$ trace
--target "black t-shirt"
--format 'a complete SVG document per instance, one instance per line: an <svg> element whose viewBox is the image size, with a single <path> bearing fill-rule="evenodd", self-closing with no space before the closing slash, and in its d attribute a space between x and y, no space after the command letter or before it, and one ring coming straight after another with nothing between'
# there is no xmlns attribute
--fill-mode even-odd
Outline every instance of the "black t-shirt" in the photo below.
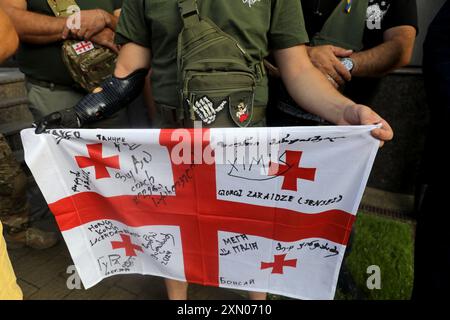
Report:
<svg viewBox="0 0 450 320"><path fill-rule="evenodd" d="M20 69L26 76L39 80L54 83L58 85L69 86L73 86L74 82L67 69L63 61L61 48L62 41L45 44L34 44L22 42L18 51L17 56ZM102 9L112 14L116 10L121 8L123 0L76 0L77 5L83 10L96 9ZM54 17L47 0L27 0L27 11L49 16Z"/></svg>
<svg viewBox="0 0 450 320"><path fill-rule="evenodd" d="M418 31L418 26L417 5L416 0L369 0L367 12L367 22L363 40L364 50L370 49L383 43L383 35L386 30L394 27L407 25L415 27ZM342 0L301 0L306 27L310 39L318 32L320 32L325 22ZM376 78L354 78L351 82L347 84L345 89L344 94L353 100L359 103L368 104L376 93L380 83L380 79ZM373 27L377 21L378 23L375 28Z"/></svg>
<svg viewBox="0 0 450 320"><path fill-rule="evenodd" d="M369 49L384 43L383 35L386 30L394 27L407 25L415 27L418 31L417 5L416 0L368 0L367 19L370 22L366 24L363 41L364 46L363 50ZM313 38L316 33L320 32L327 19L333 12L337 6L342 0L301 0L306 28L309 38ZM377 93L380 83L380 78L360 78L354 77L351 82L347 83L343 94L358 103L365 104L369 104L373 97ZM271 93L271 105L276 101L282 101L291 106L296 104L289 96L283 85L272 79L273 85ZM373 21L378 22L377 28L369 28L368 25L374 26Z"/></svg>
<svg viewBox="0 0 450 320"><path fill-rule="evenodd" d="M372 21L380 21L380 28L372 28L366 27L364 35L364 49L369 49L382 43L384 31L397 26L408 25L418 28L417 7L416 0L369 0L369 6L367 12L367 20ZM320 32L325 22L337 6L343 0L301 0L307 31L311 39L316 33ZM374 25L369 22L368 25Z"/></svg>

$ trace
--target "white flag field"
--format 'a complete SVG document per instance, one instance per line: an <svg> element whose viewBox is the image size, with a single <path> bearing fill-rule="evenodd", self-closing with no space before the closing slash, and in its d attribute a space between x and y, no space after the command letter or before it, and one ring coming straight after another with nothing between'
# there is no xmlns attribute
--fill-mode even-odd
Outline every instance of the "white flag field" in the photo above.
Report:
<svg viewBox="0 0 450 320"><path fill-rule="evenodd" d="M322 127L174 129L52 129L37 136L32 128L21 132L25 153L25 160L56 219L84 287L89 289L105 278L119 274L140 274L153 275L205 285L272 293L300 299L333 299L341 264L352 227L379 145L369 132L377 126Z"/></svg>

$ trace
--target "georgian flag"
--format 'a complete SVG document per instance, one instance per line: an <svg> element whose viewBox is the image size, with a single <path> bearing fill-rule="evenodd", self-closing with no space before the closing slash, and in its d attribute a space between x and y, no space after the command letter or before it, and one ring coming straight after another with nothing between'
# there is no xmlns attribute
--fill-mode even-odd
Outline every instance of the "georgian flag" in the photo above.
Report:
<svg viewBox="0 0 450 320"><path fill-rule="evenodd" d="M81 42L76 42L76 43L72 45L72 47L77 55L80 55L90 51L94 49L94 44L90 41L79 41Z"/></svg>
<svg viewBox="0 0 450 320"><path fill-rule="evenodd" d="M301 299L330 299L334 297L339 271L354 220L379 144L369 133L375 126L355 126L351 127L188 129L170 130L86 130L56 129L37 136L32 128L22 131L25 159L58 223L85 288L90 288L105 278L117 274L149 274L206 285L273 293Z"/></svg>

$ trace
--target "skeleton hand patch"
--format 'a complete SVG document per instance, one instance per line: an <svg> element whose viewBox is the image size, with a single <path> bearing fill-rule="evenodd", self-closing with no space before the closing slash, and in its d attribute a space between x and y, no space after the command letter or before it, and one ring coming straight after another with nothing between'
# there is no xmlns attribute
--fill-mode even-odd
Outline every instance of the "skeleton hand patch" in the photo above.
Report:
<svg viewBox="0 0 450 320"><path fill-rule="evenodd" d="M216 117L217 113L224 109L227 104L228 104L227 100L223 100L219 105L220 106L214 107L214 106L213 102L207 97L205 96L195 102L193 108L194 111L198 116L205 124L209 124L213 123L216 119Z"/></svg>

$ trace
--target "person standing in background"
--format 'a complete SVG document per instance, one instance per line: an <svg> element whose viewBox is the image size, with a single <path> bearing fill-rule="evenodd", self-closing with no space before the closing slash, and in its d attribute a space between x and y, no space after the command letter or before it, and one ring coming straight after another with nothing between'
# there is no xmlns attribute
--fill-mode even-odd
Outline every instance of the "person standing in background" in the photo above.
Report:
<svg viewBox="0 0 450 320"><path fill-rule="evenodd" d="M6 245L3 236L3 227L0 220L0 300L21 300L23 296L21 289L17 284L16 279L7 251ZM18 46L18 37L10 20L3 10L0 7L0 38L3 40L0 46L0 63L1 63L14 53ZM3 138L0 134L0 140ZM2 180L1 175L0 180Z"/></svg>
<svg viewBox="0 0 450 320"><path fill-rule="evenodd" d="M367 105L378 89L381 77L398 68L408 65L411 59L418 27L417 7L416 0L300 0L303 9L306 28L310 42L306 48L312 62L327 78L330 82L346 96ZM326 123L322 119L304 111L296 105L283 86L277 79L271 79L271 101L269 105L269 125L277 126L294 125L313 125Z"/></svg>
<svg viewBox="0 0 450 320"><path fill-rule="evenodd" d="M450 138L448 127L450 120L450 1L447 0L431 24L424 45L424 55L423 68L426 92L431 118L427 134L427 139L422 164L422 172L423 176L419 179L417 209L417 222L415 246L415 262L413 299L445 299L448 295L448 289L450 285L450 249L448 245L447 233L450 222L448 211L445 206L445 200L448 196L449 188L445 186L450 177L448 166L448 157L443 154Z"/></svg>
<svg viewBox="0 0 450 320"><path fill-rule="evenodd" d="M117 53L118 49L114 42L115 30L123 0L0 0L0 4L10 17L19 35L20 45L17 55L17 59L20 70L25 74L30 108L35 118L38 119L50 113L74 106L87 92L74 79L63 59L62 47L65 40L89 41L96 45L111 50L107 53ZM125 109L107 121L96 123L99 128L124 128L129 127L127 110ZM75 6L79 11L79 26L71 21L67 15L67 10ZM59 16L55 16L55 11L59 11ZM99 64L96 69L103 67ZM93 74L92 70L87 74Z"/></svg>

